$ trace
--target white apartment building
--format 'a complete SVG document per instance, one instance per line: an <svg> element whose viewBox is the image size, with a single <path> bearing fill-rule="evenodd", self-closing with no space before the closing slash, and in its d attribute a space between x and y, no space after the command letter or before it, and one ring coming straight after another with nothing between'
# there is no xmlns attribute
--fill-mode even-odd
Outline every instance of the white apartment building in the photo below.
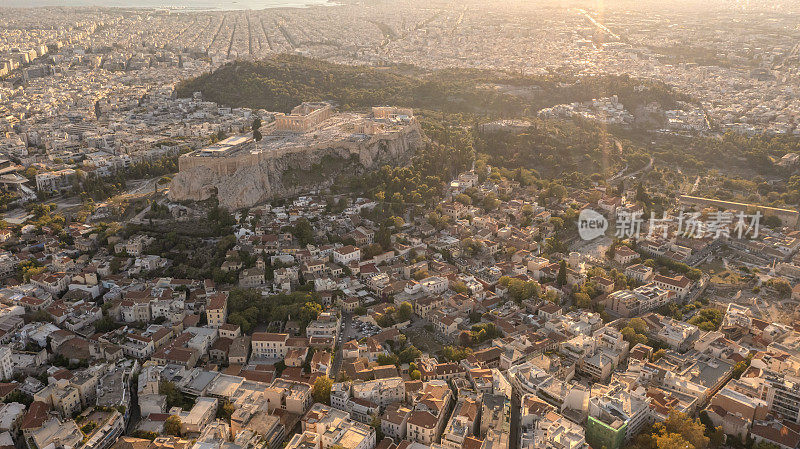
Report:
<svg viewBox="0 0 800 449"><path fill-rule="evenodd" d="M358 262L361 257L361 253L360 249L351 245L347 245L336 249L333 252L333 261L339 264L347 265L351 262Z"/></svg>
<svg viewBox="0 0 800 449"><path fill-rule="evenodd" d="M13 366L11 357L12 353L11 348L5 345L0 347L0 380L4 381L10 379L13 375Z"/></svg>

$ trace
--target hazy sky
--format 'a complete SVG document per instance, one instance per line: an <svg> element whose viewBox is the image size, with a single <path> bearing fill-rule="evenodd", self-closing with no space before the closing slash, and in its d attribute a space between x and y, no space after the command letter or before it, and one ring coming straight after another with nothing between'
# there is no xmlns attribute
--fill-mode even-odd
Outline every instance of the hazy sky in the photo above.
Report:
<svg viewBox="0 0 800 449"><path fill-rule="evenodd" d="M33 7L56 6L93 6L116 7L138 7L149 8L172 7L195 9L258 9L289 6L296 7L300 6L326 4L328 0L1 0L0 5L8 7Z"/></svg>

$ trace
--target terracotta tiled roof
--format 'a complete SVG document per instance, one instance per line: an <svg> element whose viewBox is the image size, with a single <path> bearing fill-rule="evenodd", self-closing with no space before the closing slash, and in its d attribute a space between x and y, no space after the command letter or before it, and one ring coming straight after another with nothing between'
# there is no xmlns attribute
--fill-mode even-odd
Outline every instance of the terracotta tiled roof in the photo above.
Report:
<svg viewBox="0 0 800 449"><path fill-rule="evenodd" d="M46 403L34 400L28 408L27 412L23 418L20 428L23 430L36 429L42 426L46 419L49 407Z"/></svg>

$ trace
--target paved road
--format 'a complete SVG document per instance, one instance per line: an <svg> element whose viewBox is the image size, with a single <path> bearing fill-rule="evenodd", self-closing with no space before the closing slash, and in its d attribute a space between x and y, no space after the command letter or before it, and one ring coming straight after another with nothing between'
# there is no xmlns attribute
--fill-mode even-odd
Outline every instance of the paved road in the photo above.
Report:
<svg viewBox="0 0 800 449"><path fill-rule="evenodd" d="M125 434L127 435L131 435L135 432L138 425L141 419L141 413L140 408L138 404L138 385L128 385L125 387L129 389L131 395L130 408L130 416L126 427Z"/></svg>
<svg viewBox="0 0 800 449"><path fill-rule="evenodd" d="M648 164L644 167L638 170L624 176L621 178L629 178L634 177L640 174L641 173L648 171L652 168L654 161L654 159L651 155Z"/></svg>
<svg viewBox="0 0 800 449"><path fill-rule="evenodd" d="M334 359L332 364L331 377L332 379L336 380L342 364L342 347L345 342L349 341L349 337L352 333L352 316L348 314L343 315L344 329L337 342Z"/></svg>
<svg viewBox="0 0 800 449"><path fill-rule="evenodd" d="M154 192L158 182L163 176L158 176L148 179L131 181L129 182L130 186L126 190L126 191L118 195L117 198L135 197L143 195L148 195ZM158 188L159 191L163 191L167 188L167 184Z"/></svg>
<svg viewBox="0 0 800 449"><path fill-rule="evenodd" d="M517 392L513 390L511 397L511 411L510 424L509 445L509 449L517 449L519 445L520 431L520 416L521 398Z"/></svg>

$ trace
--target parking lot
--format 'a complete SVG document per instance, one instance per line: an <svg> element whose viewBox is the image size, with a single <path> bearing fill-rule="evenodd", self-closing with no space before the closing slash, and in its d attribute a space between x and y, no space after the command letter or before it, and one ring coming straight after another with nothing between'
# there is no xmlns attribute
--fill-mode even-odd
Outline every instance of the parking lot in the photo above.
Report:
<svg viewBox="0 0 800 449"><path fill-rule="evenodd" d="M370 337L380 333L382 329L379 326L371 324L371 323L354 320L352 325L352 329L355 335L355 338L359 339L365 337Z"/></svg>

